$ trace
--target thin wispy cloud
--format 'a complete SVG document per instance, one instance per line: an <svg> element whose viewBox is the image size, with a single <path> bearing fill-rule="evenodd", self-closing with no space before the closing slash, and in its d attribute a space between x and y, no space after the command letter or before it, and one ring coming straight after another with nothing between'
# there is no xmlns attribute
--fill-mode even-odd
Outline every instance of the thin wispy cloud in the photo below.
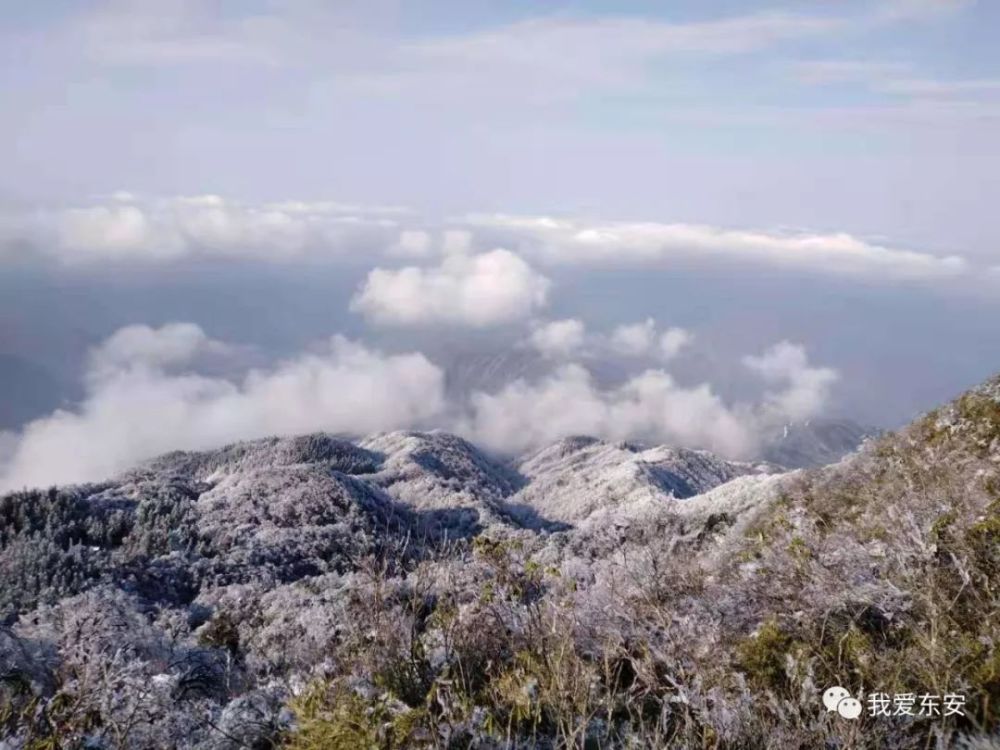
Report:
<svg viewBox="0 0 1000 750"><path fill-rule="evenodd" d="M902 62L846 60L814 60L794 63L792 67L793 75L802 82L818 85L825 85L851 83L860 85L872 92L910 99L962 97L966 98L993 97L1000 93L1000 78L963 78L945 79L922 76L913 64Z"/></svg>
<svg viewBox="0 0 1000 750"><path fill-rule="evenodd" d="M770 11L756 11L709 21L662 21L630 16L594 17L590 14L542 13L498 27L446 35L429 33L399 45L381 29L368 26L361 19L317 5L287 3L235 16L216 5L190 1L165 5L138 0L116 0L68 18L63 34L96 60L111 65L160 65L227 61L244 64L298 64L310 59L344 60L345 68L359 69L335 48L318 44L322 31L343 37L354 51L396 51L383 60L387 69L420 68L422 63L435 70L459 60L484 68L530 69L600 80L607 75L636 70L634 66L657 56L673 54L731 55L744 53L789 40L806 38L846 27L849 19L829 14L793 14Z"/></svg>
<svg viewBox="0 0 1000 750"><path fill-rule="evenodd" d="M878 61L839 59L833 60L815 60L797 61L789 65L794 78L805 83L821 85L848 82L869 82L912 75L913 67L910 63L898 61Z"/></svg>
<svg viewBox="0 0 1000 750"><path fill-rule="evenodd" d="M129 66L144 65L216 64L223 62L250 64L276 64L271 41L279 17L262 15L226 18L220 5L189 0L169 3L157 3L146 0L112 0L71 16L61 31L64 43L74 46L84 56L100 64Z"/></svg>
<svg viewBox="0 0 1000 750"><path fill-rule="evenodd" d="M399 78L403 82L440 77L443 86L472 85L489 86L491 96L547 91L547 96L558 99L600 90L630 90L647 85L654 62L675 56L731 56L753 52L785 41L809 38L839 30L846 21L831 17L764 13L731 17L709 22L671 23L635 17L583 18L560 16L533 18L500 28L462 35L425 40L403 47Z"/></svg>
<svg viewBox="0 0 1000 750"><path fill-rule="evenodd" d="M924 20L937 18L971 8L978 0L882 0L876 7L875 18L882 21L893 22L912 20Z"/></svg>

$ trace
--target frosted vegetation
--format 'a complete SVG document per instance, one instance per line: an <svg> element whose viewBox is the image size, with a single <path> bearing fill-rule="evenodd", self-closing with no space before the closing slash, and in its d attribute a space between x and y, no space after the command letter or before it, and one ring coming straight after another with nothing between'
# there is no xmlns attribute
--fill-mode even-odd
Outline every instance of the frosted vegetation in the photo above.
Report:
<svg viewBox="0 0 1000 750"><path fill-rule="evenodd" d="M788 471L772 463L733 463L704 452L570 438L514 461L502 461L444 433L390 433L352 442L327 435L255 441L204 453L173 453L102 484L15 492L0 500L0 748L293 748L798 748L928 748L967 742L981 748L1000 718L1000 383L994 380L895 434L867 441L858 453L825 468ZM822 710L821 691L833 683L860 692L965 693L966 717L843 719ZM786 446L788 455L816 453L830 446ZM838 427L823 440L847 440Z"/></svg>

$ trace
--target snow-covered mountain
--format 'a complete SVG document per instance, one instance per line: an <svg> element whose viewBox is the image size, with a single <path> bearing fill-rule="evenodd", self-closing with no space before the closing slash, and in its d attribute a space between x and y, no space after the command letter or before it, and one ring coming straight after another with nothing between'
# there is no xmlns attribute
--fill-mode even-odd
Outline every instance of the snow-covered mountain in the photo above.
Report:
<svg viewBox="0 0 1000 750"><path fill-rule="evenodd" d="M214 530L220 516L229 513L230 537L243 533L248 525L280 526L286 510L294 515L289 526L324 520L331 498L338 498L341 511L357 506L385 521L394 514L424 535L432 528L461 537L494 525L538 530L568 528L599 511L618 510L651 502L666 503L689 499L744 475L779 474L786 470L774 464L727 461L709 452L571 437L511 462L489 455L468 441L446 432L396 431L353 441L326 434L249 441L206 452L177 452L163 456L127 473L120 483L110 485L133 496L156 485L181 484L198 497L199 524Z"/></svg>
<svg viewBox="0 0 1000 750"><path fill-rule="evenodd" d="M444 432L427 433L399 431L374 436L361 441L360 446L378 458L374 471L364 477L370 484L381 489L402 506L438 518L445 526L458 523L460 534L495 523L506 523L511 519L506 499L519 489L524 481L516 472L502 463L492 459L466 440Z"/></svg>
<svg viewBox="0 0 1000 750"><path fill-rule="evenodd" d="M896 433L877 436L839 463L817 469L788 471L773 464L732 462L702 451L570 437L526 456L506 461L448 433L392 432L356 440L324 434L250 441L211 451L170 453L102 483L0 495L0 748L54 747L137 748L539 747L590 745L600 747L725 747L845 747L857 738L821 710L819 685L952 692L969 696L969 722L883 723L860 747L910 748L999 725L995 651L1000 639L995 596L1000 561L1000 382L995 379ZM827 448L849 444L824 428L812 433Z"/></svg>
<svg viewBox="0 0 1000 750"><path fill-rule="evenodd" d="M738 477L749 474L780 473L785 470L775 465L742 463L725 460L709 452L671 448L664 446L648 448L628 442L611 443L587 437L570 437L517 461L516 468L526 480L525 486L512 498L512 502L524 506L549 519L571 523L582 521L597 511L625 507L649 501L664 502L698 495Z"/></svg>

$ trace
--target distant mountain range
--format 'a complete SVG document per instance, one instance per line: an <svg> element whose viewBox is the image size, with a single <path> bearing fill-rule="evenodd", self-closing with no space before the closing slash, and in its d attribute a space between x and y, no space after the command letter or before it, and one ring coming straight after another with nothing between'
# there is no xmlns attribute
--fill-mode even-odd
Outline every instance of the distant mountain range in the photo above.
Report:
<svg viewBox="0 0 1000 750"><path fill-rule="evenodd" d="M865 439L876 437L883 431L877 428L862 426L853 421L841 419L813 419L808 421L788 424L766 436L760 455L760 459L790 468L800 468L815 467L833 463L858 449Z"/></svg>

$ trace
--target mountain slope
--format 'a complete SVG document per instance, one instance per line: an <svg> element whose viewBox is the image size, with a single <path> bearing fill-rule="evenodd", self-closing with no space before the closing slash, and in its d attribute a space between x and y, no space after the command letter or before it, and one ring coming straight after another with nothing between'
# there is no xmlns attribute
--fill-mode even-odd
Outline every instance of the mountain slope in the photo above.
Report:
<svg viewBox="0 0 1000 750"><path fill-rule="evenodd" d="M689 498L743 475L757 473L780 473L780 467L727 461L708 452L664 447L645 448L631 443L611 443L587 437L575 437L562 440L517 462L516 467L527 479L526 485L510 501L528 507L546 518L571 523L581 521L597 511L646 501L665 502L673 498Z"/></svg>
<svg viewBox="0 0 1000 750"><path fill-rule="evenodd" d="M105 483L0 497L0 746L247 748L459 747L906 748L944 747L1000 729L1000 381L986 383L897 433L880 436L835 465L781 474L768 465L737 464L701 452L569 438L509 466L446 433L388 433L355 444L326 435L256 441L202 453L174 453ZM964 696L962 713L843 719L824 710L820 695L833 684L864 700L873 693Z"/></svg>
<svg viewBox="0 0 1000 750"><path fill-rule="evenodd" d="M464 517L464 526L470 529L474 526L507 521L508 514L504 502L524 481L515 472L489 457L467 441L446 433L393 432L365 439L359 444L361 448L379 457L379 465L365 478L372 484L383 489L399 503L411 509L434 512L463 511L454 515Z"/></svg>

